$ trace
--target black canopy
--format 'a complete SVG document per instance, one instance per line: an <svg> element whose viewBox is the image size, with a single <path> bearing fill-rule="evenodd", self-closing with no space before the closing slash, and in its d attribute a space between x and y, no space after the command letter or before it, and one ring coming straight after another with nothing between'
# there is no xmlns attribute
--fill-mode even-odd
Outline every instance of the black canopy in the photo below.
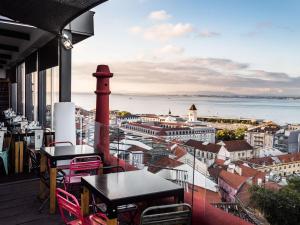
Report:
<svg viewBox="0 0 300 225"><path fill-rule="evenodd" d="M108 0L0 0L0 15L4 16L19 22L34 26L47 31L57 34L69 23L74 19L83 13Z"/></svg>

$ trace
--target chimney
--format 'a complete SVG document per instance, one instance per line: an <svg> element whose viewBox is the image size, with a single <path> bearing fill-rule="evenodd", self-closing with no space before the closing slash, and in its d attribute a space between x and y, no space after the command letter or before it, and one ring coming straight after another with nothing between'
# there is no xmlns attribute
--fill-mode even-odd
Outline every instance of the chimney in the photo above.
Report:
<svg viewBox="0 0 300 225"><path fill-rule="evenodd" d="M96 108L95 127L94 146L99 150L104 162L110 161L109 143L110 145L109 136L109 96L111 92L109 86L109 79L114 75L110 71L109 67L106 65L97 65L97 71L93 75L97 80L97 84L95 93L96 95Z"/></svg>
<svg viewBox="0 0 300 225"><path fill-rule="evenodd" d="M241 176L242 176L242 168L238 166L235 167L235 172Z"/></svg>

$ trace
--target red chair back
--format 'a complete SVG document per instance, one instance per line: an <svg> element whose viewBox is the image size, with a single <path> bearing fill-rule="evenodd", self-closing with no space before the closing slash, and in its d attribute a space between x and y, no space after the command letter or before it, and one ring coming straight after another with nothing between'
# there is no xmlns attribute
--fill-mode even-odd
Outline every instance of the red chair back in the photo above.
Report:
<svg viewBox="0 0 300 225"><path fill-rule="evenodd" d="M68 184L72 183L73 177L79 178L83 176L87 176L92 174L92 172L97 172L100 168L102 165L101 159L100 156L94 155L96 156L75 157L77 158L72 159L69 166L69 174L65 176L65 180L64 178L66 188ZM81 181L77 179L78 183L79 182Z"/></svg>
<svg viewBox="0 0 300 225"><path fill-rule="evenodd" d="M86 172L95 170L99 169L101 165L102 165L100 156L95 155L95 156L76 157L72 159L72 160L70 163L70 175L72 172L72 174L76 173L77 176L78 174L78 172Z"/></svg>
<svg viewBox="0 0 300 225"><path fill-rule="evenodd" d="M78 220L80 220L82 224L84 223L84 219L81 213L81 209L77 199L76 198L76 197L69 193L63 190L64 189L57 188L56 191L56 196L60 213L63 220L66 224L70 222L66 217L66 213L73 216Z"/></svg>

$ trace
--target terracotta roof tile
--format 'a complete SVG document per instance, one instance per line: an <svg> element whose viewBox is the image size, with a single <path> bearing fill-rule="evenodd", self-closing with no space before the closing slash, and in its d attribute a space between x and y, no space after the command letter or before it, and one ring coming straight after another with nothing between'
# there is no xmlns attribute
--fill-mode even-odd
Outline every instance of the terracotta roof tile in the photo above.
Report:
<svg viewBox="0 0 300 225"><path fill-rule="evenodd" d="M296 161L300 161L300 153L292 153L294 154L289 154L277 156L278 159L283 163L287 163Z"/></svg>
<svg viewBox="0 0 300 225"><path fill-rule="evenodd" d="M203 144L204 142L193 140L192 139L188 140L185 144L185 145L204 151L206 151L214 153L218 153L222 146L220 145L214 144L208 143L210 144Z"/></svg>
<svg viewBox="0 0 300 225"><path fill-rule="evenodd" d="M249 178L245 177L232 173L228 172L224 170L222 170L219 175L219 179L221 179L227 183L229 185L235 189L239 189L241 186L241 185L245 183L245 181Z"/></svg>
<svg viewBox="0 0 300 225"><path fill-rule="evenodd" d="M234 140L232 141L224 141L223 143L225 144L225 148L230 152L239 151L247 150L251 150L254 148L245 140Z"/></svg>
<svg viewBox="0 0 300 225"><path fill-rule="evenodd" d="M274 164L272 163L275 162L271 157L263 157L261 158L255 158L247 160L250 164L254 164L254 166L258 166L256 165L262 166L267 165L265 166L270 165Z"/></svg>
<svg viewBox="0 0 300 225"><path fill-rule="evenodd" d="M179 166L183 164L183 163L176 160L172 159L168 157L163 157L161 158L150 165L149 166L148 171L153 172L151 173L156 173L163 169L164 168L174 168ZM154 166L151 166L152 165Z"/></svg>
<svg viewBox="0 0 300 225"><path fill-rule="evenodd" d="M187 154L187 152L183 147L177 146L172 150L171 149L172 154L173 154L176 156L175 160L177 160Z"/></svg>

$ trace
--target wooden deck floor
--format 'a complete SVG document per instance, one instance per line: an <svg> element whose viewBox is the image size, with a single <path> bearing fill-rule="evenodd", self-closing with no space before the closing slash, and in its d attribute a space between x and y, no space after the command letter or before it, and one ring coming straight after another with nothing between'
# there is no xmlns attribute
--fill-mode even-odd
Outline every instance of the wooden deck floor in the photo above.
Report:
<svg viewBox="0 0 300 225"><path fill-rule="evenodd" d="M15 225L19 224L30 225L59 225L63 224L58 214L54 215L48 215L48 205L45 207L42 213L37 212L41 204L37 197L38 192L39 188L39 179L30 179L32 180L27 180L2 184L0 184L0 225Z"/></svg>

